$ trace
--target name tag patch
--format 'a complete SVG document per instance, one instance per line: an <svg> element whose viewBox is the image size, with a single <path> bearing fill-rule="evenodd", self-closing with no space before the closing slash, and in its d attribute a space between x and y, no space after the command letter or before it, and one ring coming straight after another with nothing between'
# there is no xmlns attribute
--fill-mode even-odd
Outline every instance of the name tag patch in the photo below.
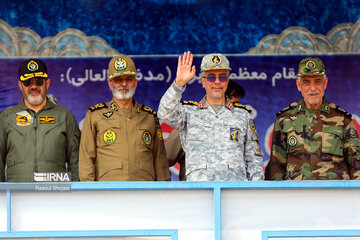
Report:
<svg viewBox="0 0 360 240"><path fill-rule="evenodd" d="M38 119L40 124L54 124L56 121L54 116L39 116Z"/></svg>

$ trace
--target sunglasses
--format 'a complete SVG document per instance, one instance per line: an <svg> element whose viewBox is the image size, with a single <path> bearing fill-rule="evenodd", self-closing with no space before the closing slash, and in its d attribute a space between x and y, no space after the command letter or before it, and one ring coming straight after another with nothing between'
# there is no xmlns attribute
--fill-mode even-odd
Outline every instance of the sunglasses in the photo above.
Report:
<svg viewBox="0 0 360 240"><path fill-rule="evenodd" d="M207 79L207 81L212 83L216 81L217 78L219 78L219 81L222 82L226 82L228 80L228 76L224 75L217 76L215 75L208 75L207 77L203 77Z"/></svg>
<svg viewBox="0 0 360 240"><path fill-rule="evenodd" d="M36 86L40 87L41 85L42 87L45 81L45 79L43 78L37 78L35 79L30 79L23 81L22 80L22 84L26 87L29 87L31 84L35 82Z"/></svg>

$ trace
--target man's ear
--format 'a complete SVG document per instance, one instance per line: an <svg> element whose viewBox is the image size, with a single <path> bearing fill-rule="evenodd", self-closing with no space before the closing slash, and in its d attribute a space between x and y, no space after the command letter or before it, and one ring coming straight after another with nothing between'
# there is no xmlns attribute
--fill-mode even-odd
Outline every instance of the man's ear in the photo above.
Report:
<svg viewBox="0 0 360 240"><path fill-rule="evenodd" d="M296 83L298 91L301 92L300 79L299 77L297 80L296 78Z"/></svg>

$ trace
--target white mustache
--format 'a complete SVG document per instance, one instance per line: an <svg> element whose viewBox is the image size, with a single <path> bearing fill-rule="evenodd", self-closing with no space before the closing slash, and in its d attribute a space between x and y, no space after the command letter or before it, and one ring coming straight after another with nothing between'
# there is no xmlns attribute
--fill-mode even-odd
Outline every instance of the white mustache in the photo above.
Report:
<svg viewBox="0 0 360 240"><path fill-rule="evenodd" d="M313 91L315 92L310 91L306 94L310 95L315 94L320 94L320 91Z"/></svg>
<svg viewBox="0 0 360 240"><path fill-rule="evenodd" d="M211 87L211 89L218 88L223 89L223 87L219 85L215 85Z"/></svg>
<svg viewBox="0 0 360 240"><path fill-rule="evenodd" d="M119 87L121 88L116 88L117 91L126 90L130 91L130 89L126 87Z"/></svg>

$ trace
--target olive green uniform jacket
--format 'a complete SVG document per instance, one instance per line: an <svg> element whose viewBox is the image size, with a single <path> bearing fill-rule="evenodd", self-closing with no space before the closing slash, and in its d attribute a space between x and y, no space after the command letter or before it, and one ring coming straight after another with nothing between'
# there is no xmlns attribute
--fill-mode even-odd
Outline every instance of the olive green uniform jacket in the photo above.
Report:
<svg viewBox="0 0 360 240"><path fill-rule="evenodd" d="M133 102L134 109L119 109L113 100L107 103L102 103L89 108L84 121L80 146L79 163L79 173L81 181L166 181L170 180L170 174L162 135L159 123L155 113L150 107Z"/></svg>
<svg viewBox="0 0 360 240"><path fill-rule="evenodd" d="M53 104L48 98L46 105L37 113L26 107L23 100L17 105L4 110L0 115L0 180L5 181L5 164L7 172L6 177L8 182L34 182L34 172L38 173L53 172L64 172L71 171L71 181L78 181L78 153L80 137L80 131L74 116L70 111L64 107Z"/></svg>
<svg viewBox="0 0 360 240"><path fill-rule="evenodd" d="M265 172L265 176L267 180L307 180L360 179L360 152L359 139L351 115L341 108L332 103L327 102L324 97L322 106L317 110L306 109L303 99L292 104L278 113L274 126L274 130L272 140L271 157Z"/></svg>

